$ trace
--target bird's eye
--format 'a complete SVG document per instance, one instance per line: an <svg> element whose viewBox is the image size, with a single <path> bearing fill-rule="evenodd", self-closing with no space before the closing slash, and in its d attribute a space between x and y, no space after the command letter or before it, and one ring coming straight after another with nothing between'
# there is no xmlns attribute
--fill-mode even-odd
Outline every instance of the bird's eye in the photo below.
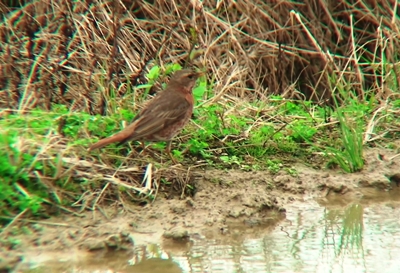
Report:
<svg viewBox="0 0 400 273"><path fill-rule="evenodd" d="M189 79L193 79L194 78L194 74L190 74L187 76Z"/></svg>

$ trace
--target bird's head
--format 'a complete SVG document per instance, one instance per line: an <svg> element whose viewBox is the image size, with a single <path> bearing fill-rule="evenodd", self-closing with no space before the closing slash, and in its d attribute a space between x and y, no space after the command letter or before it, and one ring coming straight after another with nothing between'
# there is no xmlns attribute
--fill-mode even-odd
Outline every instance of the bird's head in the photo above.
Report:
<svg viewBox="0 0 400 273"><path fill-rule="evenodd" d="M177 90L182 90L186 92L191 93L196 81L203 73L194 72L194 71L188 69L184 69L174 73L169 82L167 87L168 89L173 88Z"/></svg>

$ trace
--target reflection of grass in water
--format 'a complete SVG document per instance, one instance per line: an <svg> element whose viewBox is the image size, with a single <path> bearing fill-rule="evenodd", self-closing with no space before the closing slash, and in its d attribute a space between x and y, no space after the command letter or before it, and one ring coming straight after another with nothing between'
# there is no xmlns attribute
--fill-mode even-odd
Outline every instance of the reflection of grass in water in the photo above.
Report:
<svg viewBox="0 0 400 273"><path fill-rule="evenodd" d="M336 256L340 255L343 249L348 249L346 250L355 249L362 250L363 221L363 210L362 206L357 204L353 204L346 209L343 218L342 227L340 235L340 240L336 250Z"/></svg>
<svg viewBox="0 0 400 273"><path fill-rule="evenodd" d="M352 204L345 209L343 214L341 210L327 210L325 216L325 233L323 245L334 252L334 257L330 257L326 262L332 266L337 263L339 259L342 266L345 266L345 260L359 261L363 264L362 267L366 268L363 245L363 232L364 228L363 221L363 207L358 204Z"/></svg>

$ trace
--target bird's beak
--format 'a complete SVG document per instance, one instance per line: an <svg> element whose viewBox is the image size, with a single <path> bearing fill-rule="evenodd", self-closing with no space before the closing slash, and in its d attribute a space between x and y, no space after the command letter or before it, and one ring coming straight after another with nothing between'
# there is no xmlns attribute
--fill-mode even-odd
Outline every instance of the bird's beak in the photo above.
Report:
<svg viewBox="0 0 400 273"><path fill-rule="evenodd" d="M202 72L197 72L196 75L197 78L199 78L204 75L205 75L205 73L201 71Z"/></svg>

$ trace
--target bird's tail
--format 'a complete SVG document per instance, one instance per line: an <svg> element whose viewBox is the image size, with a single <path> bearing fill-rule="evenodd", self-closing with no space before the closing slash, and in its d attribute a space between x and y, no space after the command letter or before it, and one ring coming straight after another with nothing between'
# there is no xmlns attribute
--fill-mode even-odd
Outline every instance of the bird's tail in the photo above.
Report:
<svg viewBox="0 0 400 273"><path fill-rule="evenodd" d="M124 143L130 140L132 135L133 135L135 128L135 124L131 124L123 130L109 137L103 139L94 144L87 149L88 152L93 151L91 150L102 148L112 143Z"/></svg>
<svg viewBox="0 0 400 273"><path fill-rule="evenodd" d="M112 136L101 140L94 144L89 147L87 151L89 151L89 152L93 150L102 148L112 143L119 142L123 141L122 140L121 137L117 135Z"/></svg>

